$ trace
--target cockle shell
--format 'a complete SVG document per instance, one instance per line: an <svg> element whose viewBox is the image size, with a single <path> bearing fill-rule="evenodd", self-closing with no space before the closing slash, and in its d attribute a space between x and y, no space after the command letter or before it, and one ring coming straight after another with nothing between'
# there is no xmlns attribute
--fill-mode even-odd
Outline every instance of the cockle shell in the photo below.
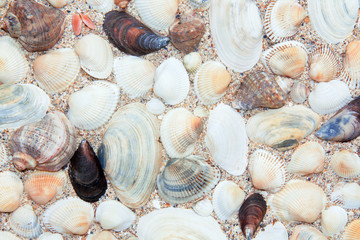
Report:
<svg viewBox="0 0 360 240"><path fill-rule="evenodd" d="M78 91L71 94L69 98L69 109L67 113L67 116L72 123L77 127L81 129L88 130L93 130L98 128L104 125L111 117L115 110L119 100L120 96L120 92L119 87L115 84L111 83L107 81L93 81L91 84Z"/></svg>
<svg viewBox="0 0 360 240"><path fill-rule="evenodd" d="M55 234L49 232L45 232L43 233L39 236L38 240L63 240L63 237L61 236L62 235L57 233Z"/></svg>
<svg viewBox="0 0 360 240"><path fill-rule="evenodd" d="M20 205L21 196L23 192L23 185L19 177L13 172L7 171L5 171L0 173L0 212L12 212L17 209Z"/></svg>
<svg viewBox="0 0 360 240"><path fill-rule="evenodd" d="M76 133L75 128L62 112L57 111L46 114L42 120L35 123L26 125L18 129L12 136L9 143L9 147L13 156L13 161L16 168L21 171L27 169L35 169L49 171L57 171L69 162L76 149Z"/></svg>
<svg viewBox="0 0 360 240"><path fill-rule="evenodd" d="M290 180L281 191L269 197L269 205L279 218L284 221L295 221L311 223L317 220L320 214L325 207L326 201L326 196L323 190L317 185L311 182L300 180Z"/></svg>
<svg viewBox="0 0 360 240"><path fill-rule="evenodd" d="M53 7L57 8L61 8L68 4L68 1L70 0L47 0Z"/></svg>
<svg viewBox="0 0 360 240"><path fill-rule="evenodd" d="M360 69L359 65L360 61L360 41L358 40L354 40L347 45L346 50L346 54L344 60L344 64L342 77L347 84L349 85L350 89L356 89L360 88Z"/></svg>
<svg viewBox="0 0 360 240"><path fill-rule="evenodd" d="M349 178L355 178L359 176L360 174L360 159L358 155L347 150L343 150L339 152L336 152L332 157L330 162L330 166L336 174L340 176L340 177Z"/></svg>
<svg viewBox="0 0 360 240"><path fill-rule="evenodd" d="M196 73L201 66L202 62L202 60L201 55L197 52L193 52L184 56L183 61L184 66L188 72L192 74Z"/></svg>
<svg viewBox="0 0 360 240"><path fill-rule="evenodd" d="M110 11L115 7L114 0L86 0L87 4L96 10L104 14Z"/></svg>
<svg viewBox="0 0 360 240"><path fill-rule="evenodd" d="M327 240L327 239L319 230L314 227L307 225L299 225L295 227L291 236L289 240Z"/></svg>
<svg viewBox="0 0 360 240"><path fill-rule="evenodd" d="M248 140L245 128L245 121L242 116L229 106L221 103L213 110L211 112L208 120L207 131L205 139L205 143L216 163L222 168L232 175L239 176L245 172L248 162L247 158L248 150Z"/></svg>
<svg viewBox="0 0 360 240"><path fill-rule="evenodd" d="M19 238L14 234L8 231L0 231L0 239L13 240L22 240Z"/></svg>
<svg viewBox="0 0 360 240"><path fill-rule="evenodd" d="M310 93L309 87L304 84L305 83L300 82L296 82L292 87L292 88L289 95L291 98L293 102L298 103L303 103L307 98Z"/></svg>
<svg viewBox="0 0 360 240"><path fill-rule="evenodd" d="M140 218L138 225L137 232L139 239L144 240L153 240L182 239L195 239L218 240L227 240L226 236L221 229L219 224L212 217L203 217L198 215L189 209L177 208L164 208L166 209L156 210Z"/></svg>
<svg viewBox="0 0 360 240"><path fill-rule="evenodd" d="M171 204L180 204L190 202L201 197L211 191L215 187L219 180L221 174L219 170L205 161L202 157L196 156L190 156L186 158L169 159L162 173L158 175L157 180L158 193L163 200Z"/></svg>
<svg viewBox="0 0 360 240"><path fill-rule="evenodd" d="M41 233L42 232L40 223L38 218L30 205L24 205L16 210L10 215L9 220L9 224L10 226L14 231L17 235L27 238L34 238L38 237Z"/></svg>
<svg viewBox="0 0 360 240"><path fill-rule="evenodd" d="M321 225L323 233L327 236L330 237L336 234L338 234L345 229L345 227L348 218L347 213L343 208L336 206L332 206L322 212L321 221Z"/></svg>
<svg viewBox="0 0 360 240"><path fill-rule="evenodd" d="M192 207L195 212L199 215L205 217L206 217L210 216L213 210L213 206L210 200L209 199L206 199L199 201Z"/></svg>
<svg viewBox="0 0 360 240"><path fill-rule="evenodd" d="M10 161L10 157L8 152L8 148L6 146L4 142L0 141L0 167L4 165L5 164Z"/></svg>
<svg viewBox="0 0 360 240"><path fill-rule="evenodd" d="M348 225L345 229L345 231L342 237L343 237L343 240L356 240L360 238L360 219L355 219L357 220L354 220L349 224Z"/></svg>
<svg viewBox="0 0 360 240"><path fill-rule="evenodd" d="M320 124L320 117L310 109L302 105L296 105L291 107L285 106L279 109L270 110L253 115L248 121L246 127L247 134L252 141L270 146L279 150L280 151L285 151L293 148L297 146L301 140L311 134Z"/></svg>
<svg viewBox="0 0 360 240"><path fill-rule="evenodd" d="M146 107L149 112L155 115L159 115L165 112L165 106L159 99L155 98L151 98L149 102L147 102Z"/></svg>
<svg viewBox="0 0 360 240"><path fill-rule="evenodd" d="M337 204L346 209L355 209L360 208L360 185L355 182L347 183L343 182L339 182L341 183L336 184L333 191L331 195L331 201Z"/></svg>
<svg viewBox="0 0 360 240"><path fill-rule="evenodd" d="M145 204L148 200L155 187L156 177L160 169L161 155L161 145L159 141L160 133L160 125L156 117L146 110L145 105L138 103L132 103L120 108L114 115L103 137L103 141L98 150L98 157L103 168L107 174L107 178L111 183L117 195L123 204L132 208L136 208Z"/></svg>
<svg viewBox="0 0 360 240"><path fill-rule="evenodd" d="M280 240L288 240L288 234L287 230L284 225L280 222L276 222L275 224L268 224L264 229L264 231L258 233L254 240L275 240L273 239Z"/></svg>
<svg viewBox="0 0 360 240"><path fill-rule="evenodd" d="M314 80L318 82L327 82L336 78L339 74L341 66L339 59L335 55L335 53L331 50L329 46L323 45L313 50L309 56L309 77Z"/></svg>

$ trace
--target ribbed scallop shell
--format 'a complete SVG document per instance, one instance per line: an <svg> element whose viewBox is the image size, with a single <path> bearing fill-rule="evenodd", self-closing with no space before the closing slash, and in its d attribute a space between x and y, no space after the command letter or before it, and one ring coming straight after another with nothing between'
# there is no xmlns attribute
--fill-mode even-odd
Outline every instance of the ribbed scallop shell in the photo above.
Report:
<svg viewBox="0 0 360 240"><path fill-rule="evenodd" d="M279 157L271 154L270 152L264 150L258 149L250 156L249 166L248 168L251 178L253 184L255 188L272 192L275 192L279 190L284 186L287 179L288 175L285 165L285 161Z"/></svg>
<svg viewBox="0 0 360 240"><path fill-rule="evenodd" d="M100 232L95 234L91 234L87 235L87 236L86 240L117 240L117 239L111 232L107 231L102 231Z"/></svg>
<svg viewBox="0 0 360 240"><path fill-rule="evenodd" d="M214 61L208 61L203 64L198 71L196 75L194 83L196 95L200 100L200 102L206 105L211 104L217 103L224 94L227 88L231 81L231 75L226 69L224 65L218 62Z"/></svg>
<svg viewBox="0 0 360 240"><path fill-rule="evenodd" d="M77 77L80 70L80 63L79 58L76 54L74 50L69 48L64 48L52 51L44 55L37 57L34 62L34 76L40 87L47 92L51 94L63 91L73 83Z"/></svg>
<svg viewBox="0 0 360 240"><path fill-rule="evenodd" d="M314 80L318 82L327 82L336 78L339 73L341 68L341 64L339 60L329 46L323 45L313 50L309 56L309 77Z"/></svg>
<svg viewBox="0 0 360 240"><path fill-rule="evenodd" d="M299 27L303 20L307 14L305 9L295 0L277 0L279 1L270 2L266 9L265 17L264 22L264 29L267 36L274 42L278 42L286 40L296 34Z"/></svg>
<svg viewBox="0 0 360 240"><path fill-rule="evenodd" d="M347 84L349 85L350 89L358 89L360 86L360 66L359 68L360 60L360 41L358 40L354 40L347 45L346 50L346 54L344 60L343 74L342 77Z"/></svg>
<svg viewBox="0 0 360 240"><path fill-rule="evenodd" d="M4 142L0 141L0 166L4 165L5 164L10 161L10 156L8 152L7 148Z"/></svg>
<svg viewBox="0 0 360 240"><path fill-rule="evenodd" d="M19 177L13 172L7 171L5 171L0 173L0 212L11 212L17 209L20 205L21 196L23 192L23 185Z"/></svg>
<svg viewBox="0 0 360 240"><path fill-rule="evenodd" d="M313 183L301 180L290 180L285 186L282 190L275 194L269 197L269 205L279 218L284 221L296 221L303 222L312 223L317 220L321 213L325 207L326 201L326 196L323 190L317 185Z"/></svg>
<svg viewBox="0 0 360 240"><path fill-rule="evenodd" d="M343 208L336 206L332 206L325 210L323 211L321 217L321 223L322 231L326 236L330 237L336 234L338 234L345 229L345 227L348 218L347 213Z"/></svg>
<svg viewBox="0 0 360 240"><path fill-rule="evenodd" d="M330 162L330 166L336 174L342 177L347 178L355 178L359 176L360 174L360 159L358 155L347 150L343 150L339 152L336 152L332 157Z"/></svg>
<svg viewBox="0 0 360 240"><path fill-rule="evenodd" d="M104 125L111 117L115 110L119 100L120 96L120 91L118 86L112 83L105 81L94 81L89 85L78 91L70 95L69 100L69 109L67 113L67 116L72 123L77 127L81 129L88 130L93 130L98 128Z"/></svg>
<svg viewBox="0 0 360 240"><path fill-rule="evenodd" d="M0 239L13 240L22 240L19 238L14 234L10 232L6 231L0 231Z"/></svg>
<svg viewBox="0 0 360 240"><path fill-rule="evenodd" d="M299 225L295 227L291 236L289 240L327 240L327 239L319 230L312 226L306 225Z"/></svg>
<svg viewBox="0 0 360 240"><path fill-rule="evenodd" d="M201 197L212 190L218 182L221 174L219 170L205 161L202 157L196 156L191 156L184 158L172 159L168 161L163 172L158 176L157 181L158 193L163 200L172 204L180 204L189 202Z"/></svg>
<svg viewBox="0 0 360 240"><path fill-rule="evenodd" d="M0 130L3 130L7 128L17 128L27 124L32 123L38 121L45 116L45 115L50 103L50 99L48 95L42 90L36 86L31 84L18 84L16 85L0 85Z"/></svg>
<svg viewBox="0 0 360 240"><path fill-rule="evenodd" d="M92 8L93 8L98 11L105 14L106 13L112 10L115 6L114 1L112 0L86 0L87 4Z"/></svg>
<svg viewBox="0 0 360 240"><path fill-rule="evenodd" d="M55 234L49 232L45 232L43 233L39 236L38 240L63 240L63 237L61 236L62 235L57 233Z"/></svg>
<svg viewBox="0 0 360 240"><path fill-rule="evenodd" d="M206 199L199 201L194 204L192 208L197 214L201 216L206 217L210 216L213 210L213 206L210 200L209 199Z"/></svg>
<svg viewBox="0 0 360 240"><path fill-rule="evenodd" d="M165 109L165 106L159 99L155 98L151 98L149 102L147 102L146 107L149 112L156 115L160 115L160 114L164 113Z"/></svg>
<svg viewBox="0 0 360 240"><path fill-rule="evenodd" d="M192 74L196 73L201 66L202 62L202 60L201 55L197 52L193 52L184 56L183 61L184 66L188 72Z"/></svg>
<svg viewBox="0 0 360 240"><path fill-rule="evenodd" d="M213 194L213 205L216 216L221 220L228 220L232 218L238 211L245 198L245 193L238 185L231 181L221 181L216 187Z"/></svg>
<svg viewBox="0 0 360 240"><path fill-rule="evenodd" d="M41 205L45 204L54 198L58 194L61 192L66 182L67 177L64 171L54 172L37 171L30 174L24 184L24 189L28 194L31 199L38 204Z"/></svg>
<svg viewBox="0 0 360 240"><path fill-rule="evenodd" d="M346 209L355 209L360 208L360 185L355 182L350 183L340 182L340 183L336 184L331 195L331 201L337 204Z"/></svg>
<svg viewBox="0 0 360 240"><path fill-rule="evenodd" d="M345 231L342 237L343 237L343 240L355 240L360 239L360 219L355 219L357 220L354 220L349 224L348 225L345 229Z"/></svg>
<svg viewBox="0 0 360 240"><path fill-rule="evenodd" d="M0 70L0 83L7 84L7 83L12 84L16 83L20 81L25 78L27 73L29 69L29 65L24 53L19 44L15 40L8 36L2 36L0 39L0 63L1 61Z"/></svg>
<svg viewBox="0 0 360 240"><path fill-rule="evenodd" d="M210 112L205 140L206 145L215 161L218 165L229 173L236 176L243 174L245 172L248 162L247 158L248 150L248 140L245 128L245 121L242 116L229 106L222 103Z"/></svg>
<svg viewBox="0 0 360 240"><path fill-rule="evenodd" d="M105 40L99 36L94 34L88 34L80 39L74 46L76 52L80 59L80 63L83 70L91 76L95 78L102 79L109 77L112 71L113 65L114 60L112 51L109 43Z"/></svg>
<svg viewBox="0 0 360 240"><path fill-rule="evenodd" d="M16 210L10 215L9 220L9 224L10 226L14 231L17 235L27 238L34 238L38 237L41 233L42 232L40 223L38 218L30 205L24 205Z"/></svg>
<svg viewBox="0 0 360 240"><path fill-rule="evenodd" d="M264 229L264 231L258 233L254 240L287 240L289 239L287 230L284 225L280 222L276 222L273 224L268 224Z"/></svg>
<svg viewBox="0 0 360 240"><path fill-rule="evenodd" d="M86 233L92 224L94 217L94 210L90 204L78 198L70 197L71 198L62 199L56 202L47 208L43 216L43 222L47 229L51 230L52 232L56 232L66 234L77 234L81 235Z"/></svg>
<svg viewBox="0 0 360 240"><path fill-rule="evenodd" d="M217 52L221 61L227 66L237 72L243 72L252 68L259 60L262 50L262 38L263 40L261 16L260 12L254 1L242 0L212 0L210 8L210 22L211 34L213 38Z"/></svg>
<svg viewBox="0 0 360 240"><path fill-rule="evenodd" d="M143 95L150 90L154 82L155 71L156 69L153 63L145 59L139 57L127 55L121 58L116 58L114 62L114 69L115 79L117 83L129 97L133 99L139 97Z"/></svg>
<svg viewBox="0 0 360 240"><path fill-rule="evenodd" d="M303 103L307 98L310 92L309 88L303 83L301 82L296 82L292 87L292 88L289 95L291 98L293 102L298 103Z"/></svg>
<svg viewBox="0 0 360 240"><path fill-rule="evenodd" d="M181 62L181 61L172 57L163 62L156 70L155 76L154 93L165 101L165 103L172 105L178 104L184 100L188 94L190 86L189 76L188 75L185 68Z"/></svg>

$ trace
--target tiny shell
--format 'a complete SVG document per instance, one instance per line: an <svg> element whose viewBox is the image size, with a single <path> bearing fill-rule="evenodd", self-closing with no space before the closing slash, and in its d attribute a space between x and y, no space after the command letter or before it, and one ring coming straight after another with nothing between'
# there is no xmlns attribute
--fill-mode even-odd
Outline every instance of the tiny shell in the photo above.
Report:
<svg viewBox="0 0 360 240"><path fill-rule="evenodd" d="M209 116L209 110L204 106L201 105L197 106L194 110L194 115L201 118L205 118Z"/></svg>
<svg viewBox="0 0 360 240"><path fill-rule="evenodd" d="M344 65L342 77L347 84L349 85L350 89L356 89L360 88L360 69L359 65L360 61L360 41L358 40L354 40L347 45L346 50L346 54L344 60Z"/></svg>
<svg viewBox="0 0 360 240"><path fill-rule="evenodd" d="M183 61L184 66L189 73L193 74L197 72L200 67L202 63L202 59L200 54L197 52L193 52L184 56Z"/></svg>
<svg viewBox="0 0 360 240"><path fill-rule="evenodd" d="M86 0L87 4L89 5L96 10L104 14L110 11L114 8L115 4L114 5L114 0Z"/></svg>
<svg viewBox="0 0 360 240"><path fill-rule="evenodd" d="M336 152L332 157L330 162L330 166L337 175L341 177L348 178L355 178L359 176L360 174L360 159L358 155L347 150L343 150L339 152Z"/></svg>
<svg viewBox="0 0 360 240"><path fill-rule="evenodd" d="M341 182L337 184L336 184L331 195L331 201L337 204L346 209L355 209L360 208L360 185L355 182L349 183Z"/></svg>
<svg viewBox="0 0 360 240"><path fill-rule="evenodd" d="M307 98L310 93L309 87L304 84L305 83L300 82L296 82L292 87L290 94L289 94L293 102L298 103L303 103Z"/></svg>
<svg viewBox="0 0 360 240"><path fill-rule="evenodd" d="M264 229L264 231L258 233L254 240L275 240L273 239L280 240L288 240L288 233L284 225L280 222L276 222L275 224L268 224Z"/></svg>
<svg viewBox="0 0 360 240"><path fill-rule="evenodd" d="M61 8L68 4L68 0L47 0L53 7L57 8Z"/></svg>
<svg viewBox="0 0 360 240"><path fill-rule="evenodd" d="M7 171L5 171L0 173L0 212L12 212L17 209L20 205L21 196L23 192L23 185L19 177L13 172Z"/></svg>
<svg viewBox="0 0 360 240"><path fill-rule="evenodd" d="M147 102L146 107L149 112L156 115L160 115L160 114L164 113L165 109L165 106L159 99L155 98L151 98L149 102Z"/></svg>
<svg viewBox="0 0 360 240"><path fill-rule="evenodd" d="M357 220L354 220L349 224L348 225L345 229L345 231L342 237L343 237L343 240L356 240L360 239L360 219L355 219Z"/></svg>
<svg viewBox="0 0 360 240"><path fill-rule="evenodd" d="M27 238L34 238L38 237L41 233L42 232L40 223L38 218L30 205L24 205L16 210L10 215L9 220L9 224L10 226L14 231L17 235Z"/></svg>
<svg viewBox="0 0 360 240"><path fill-rule="evenodd" d="M307 225L299 225L295 227L291 236L289 240L327 240L327 239L319 230L314 227Z"/></svg>
<svg viewBox="0 0 360 240"><path fill-rule="evenodd" d="M55 234L49 232L45 232L43 233L39 236L38 240L63 240L63 237L61 236L62 235L57 233Z"/></svg>
<svg viewBox="0 0 360 240"><path fill-rule="evenodd" d="M348 218L347 213L343 208L336 206L332 206L322 212L321 221L321 225L323 233L327 236L330 237L341 232L345 229L345 227Z"/></svg>
<svg viewBox="0 0 360 240"><path fill-rule="evenodd" d="M330 48L329 46L325 45L319 47L312 51L309 57L309 74L310 78L318 82L327 82L334 79L339 75L340 71L340 63L334 52Z"/></svg>
<svg viewBox="0 0 360 240"><path fill-rule="evenodd" d="M206 217L210 216L213 210L213 206L210 200L209 199L205 199L197 202L193 205L193 209L197 214L201 216Z"/></svg>

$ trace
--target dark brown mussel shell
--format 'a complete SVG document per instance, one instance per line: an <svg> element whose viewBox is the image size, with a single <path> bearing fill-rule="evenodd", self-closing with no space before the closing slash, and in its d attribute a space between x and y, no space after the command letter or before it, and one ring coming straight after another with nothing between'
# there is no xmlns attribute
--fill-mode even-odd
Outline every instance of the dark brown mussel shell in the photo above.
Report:
<svg viewBox="0 0 360 240"><path fill-rule="evenodd" d="M257 193L254 193L247 198L242 205L239 211L239 218L240 226L244 235L248 240L251 239L264 217L266 212L267 208L266 202L261 194Z"/></svg>
<svg viewBox="0 0 360 240"><path fill-rule="evenodd" d="M108 37L110 42L111 42L122 51L128 54L138 56L144 55L155 51L159 50L164 47L169 43L170 39L167 37L162 37L157 35L149 28L135 18L123 11L114 11L116 10L106 13L104 22L103 26L104 30Z"/></svg>
<svg viewBox="0 0 360 240"><path fill-rule="evenodd" d="M94 202L98 201L101 196L106 192L107 188L107 182L99 161L97 157L89 143L84 139L80 144L77 150L74 155L70 161L69 174L70 179L74 189L78 196L85 201L90 202Z"/></svg>
<svg viewBox="0 0 360 240"><path fill-rule="evenodd" d="M46 51L56 44L63 34L65 27L65 14L61 11L55 8L46 6L38 3L32 0L13 0L11 3L4 19L5 25L3 29L9 33L11 37L18 38L18 40L26 50L30 52L39 51Z"/></svg>

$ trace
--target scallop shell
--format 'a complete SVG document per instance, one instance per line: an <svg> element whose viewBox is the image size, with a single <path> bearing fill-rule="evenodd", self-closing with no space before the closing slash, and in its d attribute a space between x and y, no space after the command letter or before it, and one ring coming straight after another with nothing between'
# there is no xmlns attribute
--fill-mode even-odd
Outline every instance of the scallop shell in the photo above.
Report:
<svg viewBox="0 0 360 240"><path fill-rule="evenodd" d="M66 234L77 234L81 235L87 233L90 227L93 222L94 216L94 211L91 204L85 202L77 198L69 197L71 198L62 199L56 202L47 208L43 216L43 222L47 229L51 230L52 232L56 232Z"/></svg>
<svg viewBox="0 0 360 240"><path fill-rule="evenodd" d="M330 162L330 166L337 175L341 177L348 178L355 178L359 176L360 174L360 159L358 155L347 150L343 150L339 152L336 152L332 157Z"/></svg>
<svg viewBox="0 0 360 240"><path fill-rule="evenodd" d="M354 182L350 183L341 182L337 184L336 184L331 195L331 201L337 204L346 209L355 209L360 208L360 185Z"/></svg>
<svg viewBox="0 0 360 240"><path fill-rule="evenodd" d="M309 77L314 80L318 82L327 82L334 79L339 75L340 69L341 64L339 60L335 55L335 53L331 50L329 46L323 45L313 50L309 56Z"/></svg>
<svg viewBox="0 0 360 240"><path fill-rule="evenodd" d="M12 212L17 209L20 205L21 196L23 192L23 185L19 177L13 172L7 171L5 171L0 173L0 212Z"/></svg>
<svg viewBox="0 0 360 240"><path fill-rule="evenodd" d="M68 1L70 0L47 0L53 7L57 8L61 8L68 4Z"/></svg>
<svg viewBox="0 0 360 240"><path fill-rule="evenodd" d="M201 66L202 62L202 60L201 55L197 52L193 52L184 56L183 61L184 66L189 73L193 74L197 72Z"/></svg>
<svg viewBox="0 0 360 240"><path fill-rule="evenodd" d="M323 171L325 163L325 151L321 144L317 142L307 142L297 147L292 155L291 160L288 165L287 168L290 173L298 175L306 175L314 173L319 173Z"/></svg>
<svg viewBox="0 0 360 240"><path fill-rule="evenodd" d="M14 231L17 235L27 238L34 238L38 237L41 233L42 232L40 223L38 218L30 205L24 205L16 210L10 215L9 220L9 224L10 226Z"/></svg>
<svg viewBox="0 0 360 240"><path fill-rule="evenodd" d="M93 130L98 128L104 125L111 117L115 110L119 100L120 96L120 91L118 86L114 84L107 81L94 81L89 85L78 91L70 95L69 100L69 109L67 113L67 116L72 123L77 127L81 129L88 130Z"/></svg>
<svg viewBox="0 0 360 240"><path fill-rule="evenodd" d="M301 180L290 180L281 191L269 197L269 205L279 218L284 221L296 221L303 222L312 223L317 220L320 214L325 207L326 201L326 196L323 190L317 185L313 183Z"/></svg>
<svg viewBox="0 0 360 240"><path fill-rule="evenodd" d="M14 40L8 36L2 36L0 39L0 50L1 48L0 57L1 64L0 69L0 83L7 84L13 84L18 82L24 79L29 69L29 65L24 53L19 44Z"/></svg>
<svg viewBox="0 0 360 240"><path fill-rule="evenodd" d="M50 99L48 95L42 90L36 86L31 84L18 84L16 85L0 85L0 130L3 130L7 128L17 128L25 125L31 123L38 121L45 116L45 115L50 103Z"/></svg>
<svg viewBox="0 0 360 240"><path fill-rule="evenodd" d="M154 82L155 71L156 69L154 64L147 60L139 57L131 56L123 56L125 57L115 59L114 63L114 67L115 79L117 83L129 97L133 99L142 96L150 90Z"/></svg>
<svg viewBox="0 0 360 240"><path fill-rule="evenodd" d="M216 163L222 168L232 175L239 176L245 172L248 162L247 158L248 150L248 140L245 128L245 120L241 117L242 116L229 106L222 103L220 103L215 109L211 111L208 121L206 137L205 138L205 143Z"/></svg>
<svg viewBox="0 0 360 240"><path fill-rule="evenodd" d="M46 232L42 233L39 237L38 240L63 240L63 236L62 238L61 234L55 233L57 234L53 234L48 232Z"/></svg>
<svg viewBox="0 0 360 240"><path fill-rule="evenodd" d="M107 231L102 231L100 232L95 234L91 234L87 236L86 240L115 240L117 239L111 232Z"/></svg>
<svg viewBox="0 0 360 240"><path fill-rule="evenodd" d="M190 88L190 84L189 77L183 64L177 59L171 57L163 62L156 70L155 78L154 91L155 95L160 97L168 104L173 105L177 104L181 102L185 99L188 94Z"/></svg>
<svg viewBox="0 0 360 240"><path fill-rule="evenodd" d="M61 193L65 184L67 180L66 175L64 171L54 172L37 171L30 174L24 184L24 190L34 202L40 205L43 205L52 200L57 194Z"/></svg>
<svg viewBox="0 0 360 240"><path fill-rule="evenodd" d="M193 209L197 214L201 216L206 217L210 216L213 210L213 206L210 200L209 199L205 199L200 201L198 201L194 206L193 204Z"/></svg>
<svg viewBox="0 0 360 240"><path fill-rule="evenodd" d="M343 208L336 206L332 206L322 212L321 221L322 232L327 236L330 237L341 232L345 229L345 227L348 218L347 213Z"/></svg>
<svg viewBox="0 0 360 240"><path fill-rule="evenodd" d="M159 99L155 98L151 98L149 102L147 102L146 107L149 112L155 115L159 115L165 112L165 106Z"/></svg>
<svg viewBox="0 0 360 240"><path fill-rule="evenodd" d="M327 238L318 230L314 227L306 225L299 225L295 227L291 236L289 240L327 240Z"/></svg>
<svg viewBox="0 0 360 240"><path fill-rule="evenodd" d="M216 187L213 194L213 205L216 216L221 220L229 220L237 213L245 199L245 193L238 185L231 181L221 181Z"/></svg>
<svg viewBox="0 0 360 240"><path fill-rule="evenodd" d="M0 239L13 240L22 240L19 238L14 234L10 232L6 231L0 231Z"/></svg>
<svg viewBox="0 0 360 240"><path fill-rule="evenodd" d="M358 89L360 86L360 70L359 66L360 60L360 41L358 40L354 40L347 45L346 50L346 54L344 60L344 64L342 77L347 84L349 85L350 89Z"/></svg>
<svg viewBox="0 0 360 240"><path fill-rule="evenodd" d="M360 219L355 219L357 220L353 220L345 229L345 231L342 237L343 237L343 240L356 240L360 238Z"/></svg>
<svg viewBox="0 0 360 240"><path fill-rule="evenodd" d="M114 0L86 0L87 4L92 8L104 14L110 11L115 7Z"/></svg>
<svg viewBox="0 0 360 240"><path fill-rule="evenodd" d="M254 240L275 240L273 239L280 240L288 240L288 234L287 230L284 225L280 222L277 222L273 224L268 224L264 229L264 231L258 233Z"/></svg>
<svg viewBox="0 0 360 240"><path fill-rule="evenodd" d="M10 156L9 156L7 148L4 142L0 141L0 167L4 165L10 161Z"/></svg>
<svg viewBox="0 0 360 240"><path fill-rule="evenodd" d="M288 42L283 42L275 45L268 49L264 52L261 59L264 65L268 70L277 75L293 78L299 77L304 71L308 58L307 51L305 47L302 43L295 41L286 41Z"/></svg>
<svg viewBox="0 0 360 240"><path fill-rule="evenodd" d="M80 70L80 63L79 58L76 54L74 50L69 48L64 48L52 51L44 55L37 57L34 62L34 76L40 87L50 94L60 92L64 90L74 83L77 77Z"/></svg>
<svg viewBox="0 0 360 240"><path fill-rule="evenodd" d="M211 191L215 187L219 180L221 174L219 170L205 161L202 157L196 156L190 156L186 158L172 159L168 161L162 173L158 176L157 181L158 193L163 200L171 204L180 204L190 202L203 196Z"/></svg>
<svg viewBox="0 0 360 240"><path fill-rule="evenodd" d="M310 91L309 89L304 83L300 82L296 82L292 87L292 88L289 95L291 98L293 102L298 103L303 103L307 98L310 93Z"/></svg>

